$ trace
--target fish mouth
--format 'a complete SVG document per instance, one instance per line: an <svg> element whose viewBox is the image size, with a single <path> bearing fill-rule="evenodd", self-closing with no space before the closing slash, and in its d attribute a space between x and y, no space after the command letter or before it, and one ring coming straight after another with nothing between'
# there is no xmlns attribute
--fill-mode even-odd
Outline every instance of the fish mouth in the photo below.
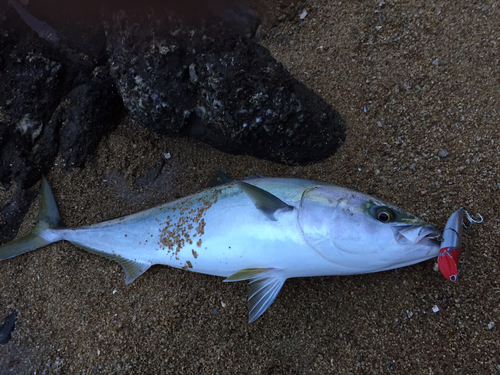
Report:
<svg viewBox="0 0 500 375"><path fill-rule="evenodd" d="M439 246L442 240L442 234L432 225L428 224L423 226L407 225L393 227L394 235L396 242L402 245L412 245Z"/></svg>

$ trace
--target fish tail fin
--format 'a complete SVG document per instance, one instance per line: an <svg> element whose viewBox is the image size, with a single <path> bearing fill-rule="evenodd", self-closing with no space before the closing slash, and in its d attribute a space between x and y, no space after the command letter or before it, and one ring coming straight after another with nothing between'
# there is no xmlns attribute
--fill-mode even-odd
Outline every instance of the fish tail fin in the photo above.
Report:
<svg viewBox="0 0 500 375"><path fill-rule="evenodd" d="M18 256L19 255L29 252L59 240L58 238L54 238L54 240L48 240L41 236L46 230L64 227L52 192L48 183L44 176L42 178L40 196L40 210L38 216L38 221L29 233L10 242L0 247L0 261Z"/></svg>

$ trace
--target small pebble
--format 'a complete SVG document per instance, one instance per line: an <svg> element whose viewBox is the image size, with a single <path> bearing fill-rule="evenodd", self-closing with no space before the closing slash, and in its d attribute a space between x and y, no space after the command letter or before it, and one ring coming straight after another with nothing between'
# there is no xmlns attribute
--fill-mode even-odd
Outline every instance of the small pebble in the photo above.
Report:
<svg viewBox="0 0 500 375"><path fill-rule="evenodd" d="M434 305L434 307L432 309L433 312L435 313L439 312L439 307L436 305Z"/></svg>
<svg viewBox="0 0 500 375"><path fill-rule="evenodd" d="M488 325L488 329L490 329L490 330L494 328L495 326L494 322L490 322Z"/></svg>
<svg viewBox="0 0 500 375"><path fill-rule="evenodd" d="M438 153L438 157L443 158L444 158L448 157L449 153L445 150L440 150Z"/></svg>

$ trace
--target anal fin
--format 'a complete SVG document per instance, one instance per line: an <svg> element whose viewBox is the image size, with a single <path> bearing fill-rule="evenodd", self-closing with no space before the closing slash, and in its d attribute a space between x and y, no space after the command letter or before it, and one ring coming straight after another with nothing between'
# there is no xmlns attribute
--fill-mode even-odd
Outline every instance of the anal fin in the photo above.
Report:
<svg viewBox="0 0 500 375"><path fill-rule="evenodd" d="M249 316L249 323L251 323L261 316L274 301L286 279L278 274L277 269L273 268L246 268L248 269L243 269L228 277L225 282L235 281L250 280L249 286L250 286L248 302Z"/></svg>
<svg viewBox="0 0 500 375"><path fill-rule="evenodd" d="M97 255L101 256L119 263L122 267L126 275L125 284L130 284L137 278L141 275L148 270L151 265L150 263L146 263L140 262L126 258L113 254L111 254L94 249L76 242L71 242L75 245L84 250Z"/></svg>

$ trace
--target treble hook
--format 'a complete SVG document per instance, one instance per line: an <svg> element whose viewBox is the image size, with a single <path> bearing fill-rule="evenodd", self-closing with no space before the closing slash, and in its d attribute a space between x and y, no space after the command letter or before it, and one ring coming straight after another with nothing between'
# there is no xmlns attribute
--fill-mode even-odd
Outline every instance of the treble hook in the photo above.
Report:
<svg viewBox="0 0 500 375"><path fill-rule="evenodd" d="M478 213L477 216L479 216L480 219L479 220L475 220L469 213L465 208L463 209L466 215L468 220L469 220L470 224L468 227L465 223L465 221L463 224L464 228L468 229L469 228L474 224L478 224L483 222L484 220L482 216Z"/></svg>

